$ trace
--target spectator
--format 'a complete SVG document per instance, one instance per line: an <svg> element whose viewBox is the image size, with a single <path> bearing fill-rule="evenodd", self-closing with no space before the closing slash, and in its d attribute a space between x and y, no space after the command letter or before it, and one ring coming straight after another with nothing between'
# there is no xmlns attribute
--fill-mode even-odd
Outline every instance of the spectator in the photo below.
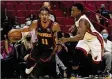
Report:
<svg viewBox="0 0 112 79"><path fill-rule="evenodd" d="M35 15L31 14L29 17L31 21L35 20L36 19Z"/></svg>
<svg viewBox="0 0 112 79"><path fill-rule="evenodd" d="M26 23L24 23L28 26L30 26L32 22L32 21L36 20L36 19L35 15L31 14L26 18Z"/></svg>
<svg viewBox="0 0 112 79"><path fill-rule="evenodd" d="M26 26L30 26L32 22L33 21L29 18L26 18L26 23L25 24Z"/></svg>
<svg viewBox="0 0 112 79"><path fill-rule="evenodd" d="M29 56L29 54L31 50L33 47L33 43L31 39L31 33L28 33L27 31L26 36L24 36L22 42L23 46L23 50L25 51L22 51L24 60L26 61L28 56Z"/></svg>
<svg viewBox="0 0 112 79"><path fill-rule="evenodd" d="M20 79L20 77L25 78L29 77L27 76L29 75L26 75L24 71L25 71L26 66L26 62L30 52L33 47L33 44L31 38L31 34L28 32L26 32L22 40L19 41L15 44L16 52L18 55L18 60L16 68L16 72L18 73L19 77Z"/></svg>
<svg viewBox="0 0 112 79"><path fill-rule="evenodd" d="M110 72L111 68L112 56L112 42L107 39L108 37L108 32L105 28L101 33L103 37L104 41L104 50L105 48L104 53L104 57L103 58L105 59L106 63L105 72L104 70L105 73Z"/></svg>
<svg viewBox="0 0 112 79"><path fill-rule="evenodd" d="M13 44L11 43L6 35L4 35L5 40L4 41L4 49L1 54L2 54L2 55L4 59L9 57L13 55L14 53L13 48Z"/></svg>
<svg viewBox="0 0 112 79"><path fill-rule="evenodd" d="M35 29L31 31L28 32L30 32L32 37L31 38L32 42L35 43L37 39L37 37L35 33L36 33ZM32 22L30 18L26 18L26 22L24 27L22 28L28 28L31 24ZM22 32L22 38L25 36L25 32Z"/></svg>
<svg viewBox="0 0 112 79"><path fill-rule="evenodd" d="M43 7L47 7L51 12L51 6L50 2L44 2L43 5ZM56 19L55 16L51 13L50 12L49 20L50 18L53 22L57 20Z"/></svg>
<svg viewBox="0 0 112 79"><path fill-rule="evenodd" d="M2 29L2 33L1 37L2 35L2 40L6 39L4 37L5 34L6 36L11 29L12 29L10 20L8 16L5 16L5 19L2 24L3 31Z"/></svg>
<svg viewBox="0 0 112 79"><path fill-rule="evenodd" d="M110 19L110 12L106 9L104 4L101 4L101 6L100 10L97 11L97 13L102 15L104 17L108 19ZM104 22L108 22L106 20L98 15L96 15L96 17L98 21L99 22L103 25L107 24Z"/></svg>
<svg viewBox="0 0 112 79"><path fill-rule="evenodd" d="M14 70L15 64L16 60L15 62L16 58L15 60L16 55L14 51L14 47L12 43L11 43L6 35L4 35L5 40L3 46L4 48L1 52L2 57L1 62L1 66L2 70L1 68L2 76L1 74L2 78L13 78L14 76Z"/></svg>
<svg viewBox="0 0 112 79"><path fill-rule="evenodd" d="M109 12L105 7L104 3L103 5L102 3L101 6L100 11L99 11L101 15L109 19L110 19Z"/></svg>

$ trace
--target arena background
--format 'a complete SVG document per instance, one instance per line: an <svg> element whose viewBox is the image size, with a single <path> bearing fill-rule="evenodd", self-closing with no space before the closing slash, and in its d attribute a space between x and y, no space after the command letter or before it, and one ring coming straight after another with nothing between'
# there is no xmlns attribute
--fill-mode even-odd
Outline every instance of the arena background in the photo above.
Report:
<svg viewBox="0 0 112 79"><path fill-rule="evenodd" d="M97 22L96 15L97 10L99 10L99 9L101 5L101 4L105 4L106 8L111 14L112 16L112 2L111 0L103 1L86 1L88 0L84 1L52 1L48 0L51 2L52 10L51 8L52 13L56 16L56 21L60 24L61 28L64 33L69 33L70 31L69 32L70 27L74 24L74 20L71 16L70 18L71 6L75 3L82 3L84 5L85 9L85 13L89 18L94 25L94 26L100 33L103 29L107 29L109 33L109 37L108 39L112 41L112 18L110 19L108 19L100 15L101 16L99 17L104 19L106 23L103 25L101 25L101 24ZM25 23L25 19L31 14L35 15L36 17L37 18L38 18L38 14L40 9L41 8L44 1L25 1L27 0L21 1L12 1L2 0L1 3L1 26L0 30L1 34L1 40L4 40L4 35L8 33L12 28L15 24L15 22L19 22L18 23L21 27L22 28ZM3 25L5 18L6 20L6 16L8 16L9 20L10 26L7 27Z"/></svg>

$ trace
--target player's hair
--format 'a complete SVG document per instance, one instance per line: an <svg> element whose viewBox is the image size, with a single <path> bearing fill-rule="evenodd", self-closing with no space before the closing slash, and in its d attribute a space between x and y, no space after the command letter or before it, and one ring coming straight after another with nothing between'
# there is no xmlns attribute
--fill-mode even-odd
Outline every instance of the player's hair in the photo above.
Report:
<svg viewBox="0 0 112 79"><path fill-rule="evenodd" d="M43 7L40 9L40 13L42 11L48 11L48 13L50 13L49 9L45 7Z"/></svg>
<svg viewBox="0 0 112 79"><path fill-rule="evenodd" d="M81 11L82 13L84 10L84 6L80 3L76 3L72 6L77 7L77 9Z"/></svg>

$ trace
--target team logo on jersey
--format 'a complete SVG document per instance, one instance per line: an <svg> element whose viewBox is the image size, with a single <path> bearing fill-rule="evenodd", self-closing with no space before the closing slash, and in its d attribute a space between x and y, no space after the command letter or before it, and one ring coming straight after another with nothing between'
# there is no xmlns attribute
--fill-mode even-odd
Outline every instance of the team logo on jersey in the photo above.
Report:
<svg viewBox="0 0 112 79"><path fill-rule="evenodd" d="M38 31L41 31L41 28L38 28Z"/></svg>
<svg viewBox="0 0 112 79"><path fill-rule="evenodd" d="M38 32L37 34L42 37L52 37L52 35L47 33L40 33Z"/></svg>
<svg viewBox="0 0 112 79"><path fill-rule="evenodd" d="M47 32L51 32L52 31L48 28L47 27Z"/></svg>

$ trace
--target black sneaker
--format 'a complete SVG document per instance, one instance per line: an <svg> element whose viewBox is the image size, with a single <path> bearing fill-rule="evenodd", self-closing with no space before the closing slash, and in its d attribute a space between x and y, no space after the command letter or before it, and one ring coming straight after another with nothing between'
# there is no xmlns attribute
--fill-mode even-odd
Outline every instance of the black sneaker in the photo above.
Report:
<svg viewBox="0 0 112 79"><path fill-rule="evenodd" d="M63 77L66 78L67 78L67 73L65 69L63 72Z"/></svg>
<svg viewBox="0 0 112 79"><path fill-rule="evenodd" d="M106 68L103 73L103 74L107 75L106 74L108 75L110 73L108 69L107 71Z"/></svg>

